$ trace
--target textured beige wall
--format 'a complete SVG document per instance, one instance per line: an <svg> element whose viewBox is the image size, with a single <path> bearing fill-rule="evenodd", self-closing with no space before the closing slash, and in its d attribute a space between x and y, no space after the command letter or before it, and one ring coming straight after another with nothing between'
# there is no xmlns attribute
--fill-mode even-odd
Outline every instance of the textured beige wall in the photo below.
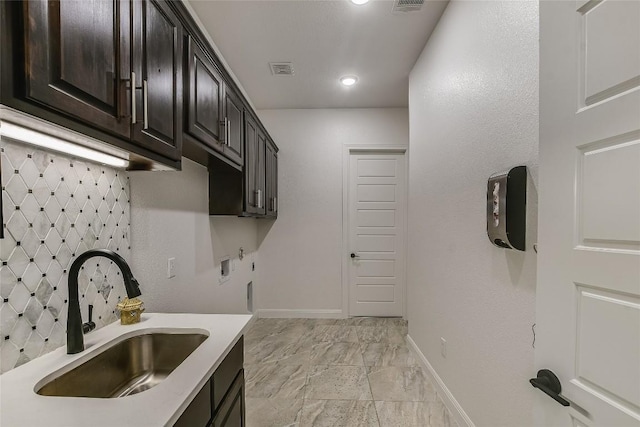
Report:
<svg viewBox="0 0 640 427"><path fill-rule="evenodd" d="M409 333L476 426L526 426L532 423L532 389L527 380L533 375L532 325L535 321L536 256L532 248L536 240L537 206L536 198L538 145L538 2L451 1L410 75L410 136L408 304ZM525 253L496 248L486 237L486 181L490 175L520 164L528 165L532 177L529 195L527 249ZM447 358L440 355L440 336L447 340Z"/></svg>
<svg viewBox="0 0 640 427"><path fill-rule="evenodd" d="M342 310L341 270L342 266L342 167L344 146L348 144L395 145L408 146L408 113L405 108L395 109L317 109L295 110L260 110L258 114L281 150L279 154L279 216L277 221L259 221L258 235L261 267L258 272L260 281L259 298L261 310L296 310L300 313L316 310Z"/></svg>
<svg viewBox="0 0 640 427"><path fill-rule="evenodd" d="M256 220L249 218L225 217L210 217L208 213L208 173L206 168L184 158L181 172L130 172L131 194L131 228L132 268L141 285L147 310L155 312L236 313L246 313L246 284L256 277L251 268L252 259L257 261ZM233 270L228 280L220 284L220 260L227 256L231 259ZM176 257L176 277L167 279L167 261L169 257ZM237 258L240 246L244 248L246 257L241 261Z"/></svg>

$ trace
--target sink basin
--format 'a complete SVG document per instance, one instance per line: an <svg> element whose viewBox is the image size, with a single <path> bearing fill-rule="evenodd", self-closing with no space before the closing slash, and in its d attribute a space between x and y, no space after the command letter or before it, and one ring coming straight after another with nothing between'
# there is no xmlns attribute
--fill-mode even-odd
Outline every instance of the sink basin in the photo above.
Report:
<svg viewBox="0 0 640 427"><path fill-rule="evenodd" d="M98 354L77 367L50 381L37 390L37 394L48 396L86 397L95 398L116 398L136 394L149 389L160 383L194 351L209 336L197 333L174 334L162 333L149 333L130 337Z"/></svg>

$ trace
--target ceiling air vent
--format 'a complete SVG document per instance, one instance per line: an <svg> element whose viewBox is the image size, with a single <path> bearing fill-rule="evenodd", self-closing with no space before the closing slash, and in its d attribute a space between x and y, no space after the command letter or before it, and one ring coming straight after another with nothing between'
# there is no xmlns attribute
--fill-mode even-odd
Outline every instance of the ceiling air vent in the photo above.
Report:
<svg viewBox="0 0 640 427"><path fill-rule="evenodd" d="M406 12L419 11L422 7L424 3L424 0L394 0L393 12Z"/></svg>
<svg viewBox="0 0 640 427"><path fill-rule="evenodd" d="M291 62L270 62L269 64L272 74L277 76L280 75L293 75L294 73L293 67Z"/></svg>

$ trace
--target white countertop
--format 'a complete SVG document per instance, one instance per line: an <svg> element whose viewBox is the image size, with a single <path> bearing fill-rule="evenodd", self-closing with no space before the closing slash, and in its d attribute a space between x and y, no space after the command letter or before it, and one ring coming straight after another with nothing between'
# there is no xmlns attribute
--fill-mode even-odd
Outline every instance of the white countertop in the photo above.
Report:
<svg viewBox="0 0 640 427"><path fill-rule="evenodd" d="M0 427L55 427L144 426L155 427L173 424L208 380L242 334L252 319L251 315L203 314L152 314L144 313L140 323L133 325L121 325L119 321L85 335L85 351L74 355L67 355L65 346L14 369L0 376ZM106 348L129 337L149 332L202 333L210 336L161 383L146 391L130 396L109 399L42 396L35 393L36 386L45 378L53 374L57 376L83 363Z"/></svg>

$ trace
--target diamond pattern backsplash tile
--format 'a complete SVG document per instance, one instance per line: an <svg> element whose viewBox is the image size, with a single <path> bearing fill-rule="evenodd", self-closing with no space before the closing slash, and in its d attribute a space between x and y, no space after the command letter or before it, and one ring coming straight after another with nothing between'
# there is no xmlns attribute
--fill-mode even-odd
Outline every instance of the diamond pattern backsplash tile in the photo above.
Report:
<svg viewBox="0 0 640 427"><path fill-rule="evenodd" d="M5 372L66 344L66 324L68 291L67 272L75 256L89 249L102 248L114 250L126 259L130 260L129 233L130 220L129 179L125 172L89 162L80 161L25 145L1 141L3 221L5 238L0 240L0 299L0 372ZM112 262L104 258L92 258L84 264L79 279L80 306L84 322L88 320L88 305L94 305L94 321L99 328L116 320L116 304L126 295L120 271Z"/></svg>

